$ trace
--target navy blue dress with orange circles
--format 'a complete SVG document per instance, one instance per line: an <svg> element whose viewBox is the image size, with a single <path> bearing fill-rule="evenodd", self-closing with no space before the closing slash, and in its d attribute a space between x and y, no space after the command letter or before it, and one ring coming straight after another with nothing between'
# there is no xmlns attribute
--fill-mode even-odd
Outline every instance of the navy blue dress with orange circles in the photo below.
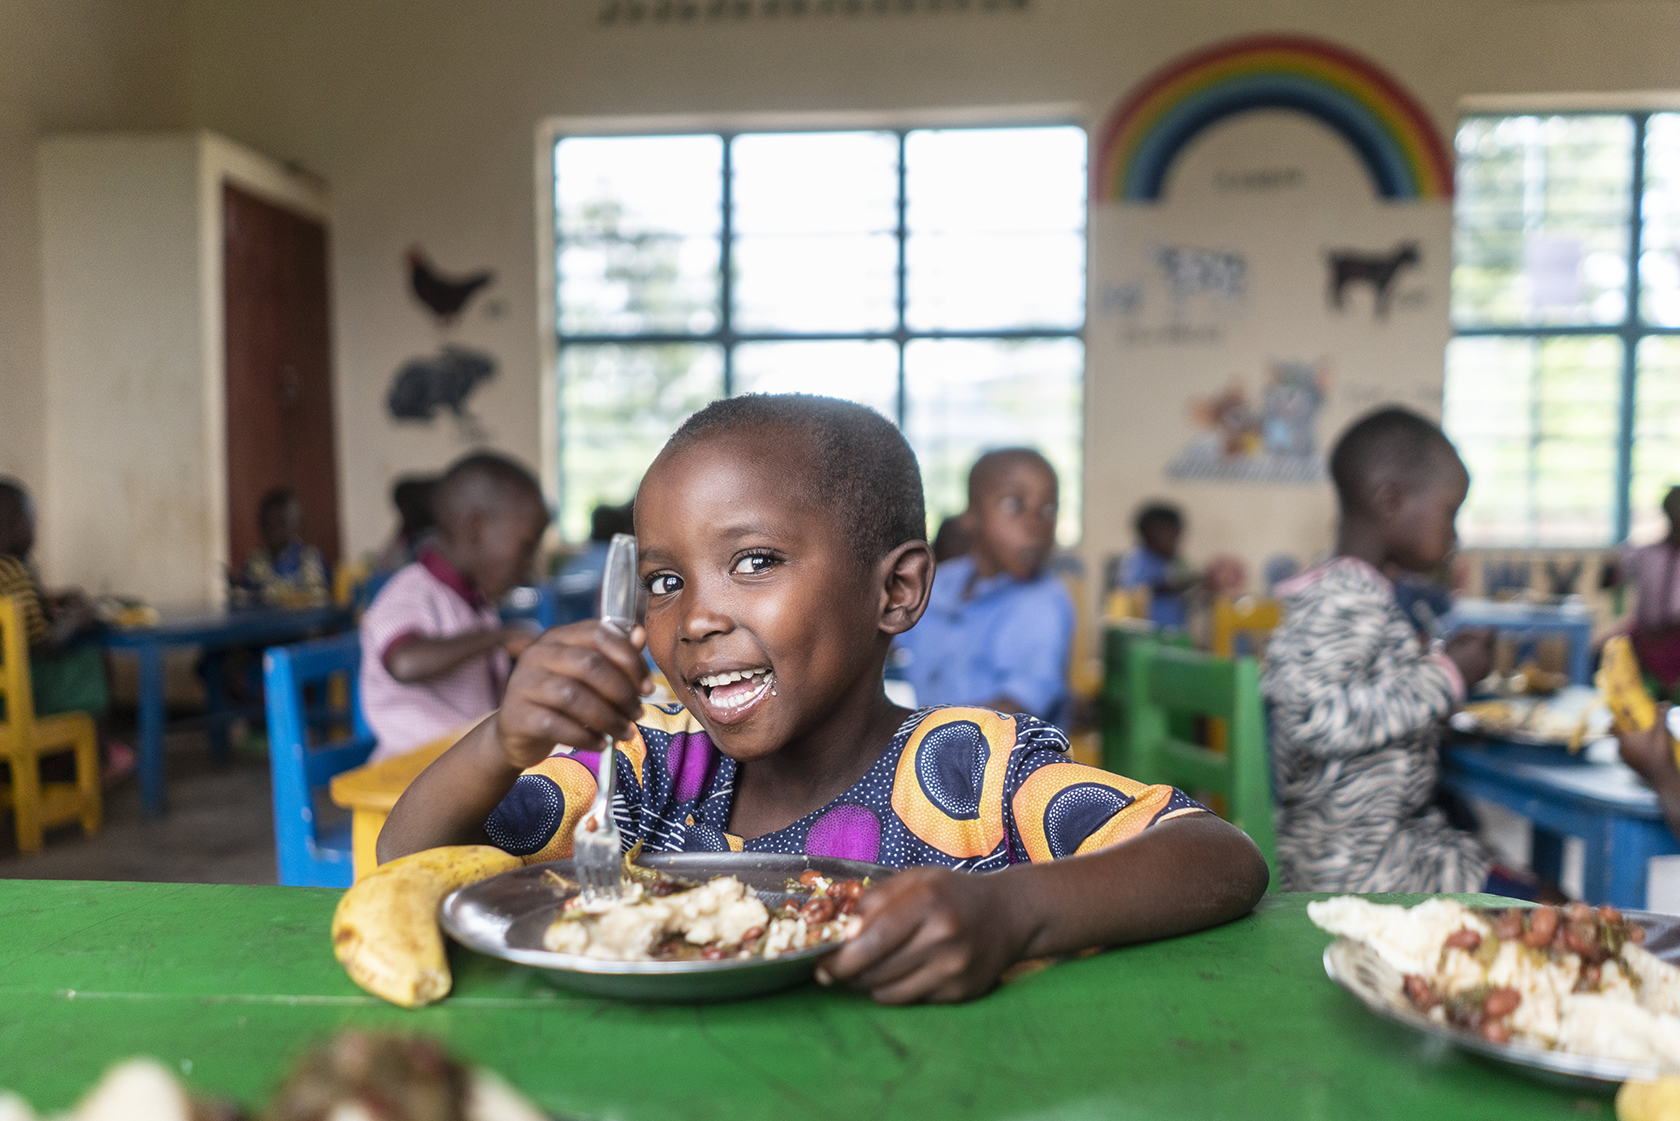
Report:
<svg viewBox="0 0 1680 1121"><path fill-rule="evenodd" d="M645 707L634 738L619 745L614 812L627 848L640 839L644 852L747 851L818 855L874 862L895 867L934 865L979 872L1084 853L1116 844L1158 822L1205 809L1172 786L1150 786L1067 760L1067 740L1056 727L1029 716L1010 716L979 708L940 706L914 712L863 777L833 802L774 832L747 840L727 832L738 764L718 751L699 722L679 705ZM485 824L491 842L530 863L571 856L573 829L595 795L598 753L557 753L523 773Z"/></svg>

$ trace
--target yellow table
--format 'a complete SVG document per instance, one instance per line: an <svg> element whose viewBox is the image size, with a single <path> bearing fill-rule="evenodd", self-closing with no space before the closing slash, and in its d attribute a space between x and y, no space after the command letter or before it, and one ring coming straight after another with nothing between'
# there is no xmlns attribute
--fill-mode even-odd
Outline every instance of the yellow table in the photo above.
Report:
<svg viewBox="0 0 1680 1121"><path fill-rule="evenodd" d="M376 842L387 816L409 784L428 766L466 733L471 727L456 730L410 752L343 772L331 779L330 794L335 804L353 810L352 836L355 876L358 881L377 867Z"/></svg>

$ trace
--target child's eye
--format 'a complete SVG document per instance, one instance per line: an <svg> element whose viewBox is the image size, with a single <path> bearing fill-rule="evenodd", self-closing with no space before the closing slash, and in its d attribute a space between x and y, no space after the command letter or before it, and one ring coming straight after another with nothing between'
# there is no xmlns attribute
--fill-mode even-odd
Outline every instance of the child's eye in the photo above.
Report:
<svg viewBox="0 0 1680 1121"><path fill-rule="evenodd" d="M671 594L680 589L681 585L681 578L671 574L656 574L648 579L647 584L649 594L655 596Z"/></svg>
<svg viewBox="0 0 1680 1121"><path fill-rule="evenodd" d="M753 575L760 574L766 571L777 563L776 558L767 554L758 553L745 555L739 558L731 571L738 575Z"/></svg>
<svg viewBox="0 0 1680 1121"><path fill-rule="evenodd" d="M1004 496L1000 501L1000 506L1004 513L1013 516L1021 514L1025 508L1019 496Z"/></svg>

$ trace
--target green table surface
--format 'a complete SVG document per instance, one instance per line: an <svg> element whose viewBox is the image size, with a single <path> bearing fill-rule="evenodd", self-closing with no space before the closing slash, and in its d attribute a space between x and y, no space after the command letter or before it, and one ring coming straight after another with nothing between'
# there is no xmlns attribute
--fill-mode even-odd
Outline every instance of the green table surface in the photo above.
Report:
<svg viewBox="0 0 1680 1121"><path fill-rule="evenodd" d="M254 1105L264 1100L302 1047L343 1027L394 1029L439 1037L461 1056L495 1069L558 1117L701 1121L705 1119L1022 1118L1610 1118L1610 1101L1551 1087L1434 1044L1374 1017L1324 977L1320 956L1330 938L1309 924L1303 895L1271 895L1253 915L1213 931L1068 962L1028 976L967 1005L893 1008L812 985L761 999L703 1006L641 1005L576 996L550 986L534 971L454 949L455 993L431 1009L404 1011L365 995L347 979L330 953L328 930L337 890L0 880L0 1085L21 1093L41 1110L65 1108L118 1058L147 1053L178 1069L197 1088Z"/></svg>

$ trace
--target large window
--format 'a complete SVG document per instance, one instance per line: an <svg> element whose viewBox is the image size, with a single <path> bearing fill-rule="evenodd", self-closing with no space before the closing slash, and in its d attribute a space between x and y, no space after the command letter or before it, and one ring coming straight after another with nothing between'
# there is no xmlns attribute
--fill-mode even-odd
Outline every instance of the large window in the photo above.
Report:
<svg viewBox="0 0 1680 1121"><path fill-rule="evenodd" d="M1085 272L1085 134L1076 126L564 137L554 146L562 529L573 540L584 537L593 505L626 501L657 450L684 417L722 394L797 391L849 398L874 408L903 427L921 462L931 520L963 508L967 467L985 448L1025 443L1042 449L1062 476L1061 538L1076 538L1080 510Z"/></svg>
<svg viewBox="0 0 1680 1121"><path fill-rule="evenodd" d="M1680 113L1581 114L1467 117L1459 129L1451 308L1456 335L1447 352L1444 419L1473 473L1472 489L1460 525L1467 545L1595 546L1654 532L1662 520L1658 507L1667 487L1680 482Z"/></svg>

